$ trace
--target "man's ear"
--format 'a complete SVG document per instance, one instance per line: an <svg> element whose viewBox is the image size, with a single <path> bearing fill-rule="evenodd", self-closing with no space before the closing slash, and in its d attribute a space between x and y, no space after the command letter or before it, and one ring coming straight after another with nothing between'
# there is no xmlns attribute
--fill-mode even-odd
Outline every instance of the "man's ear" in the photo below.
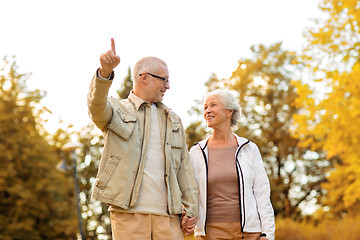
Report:
<svg viewBox="0 0 360 240"><path fill-rule="evenodd" d="M145 83L147 79L147 74L146 73L142 73L140 74L139 75L139 80Z"/></svg>

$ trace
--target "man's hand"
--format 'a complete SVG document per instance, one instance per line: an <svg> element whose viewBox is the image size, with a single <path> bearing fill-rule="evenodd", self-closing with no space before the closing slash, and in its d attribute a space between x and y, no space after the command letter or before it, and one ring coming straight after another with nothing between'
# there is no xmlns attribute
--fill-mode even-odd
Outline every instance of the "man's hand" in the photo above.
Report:
<svg viewBox="0 0 360 240"><path fill-rule="evenodd" d="M113 38L111 38L111 50L108 51L104 53L100 56L100 61L101 65L100 70L100 75L105 78L108 78L112 72L115 67L120 63L120 57L116 55L115 47L115 43Z"/></svg>
<svg viewBox="0 0 360 240"><path fill-rule="evenodd" d="M191 217L191 218L185 215L187 213L185 212L182 213L181 223L181 227L184 232L185 232L185 236L188 235L190 235L195 229L197 222L196 218L195 217Z"/></svg>

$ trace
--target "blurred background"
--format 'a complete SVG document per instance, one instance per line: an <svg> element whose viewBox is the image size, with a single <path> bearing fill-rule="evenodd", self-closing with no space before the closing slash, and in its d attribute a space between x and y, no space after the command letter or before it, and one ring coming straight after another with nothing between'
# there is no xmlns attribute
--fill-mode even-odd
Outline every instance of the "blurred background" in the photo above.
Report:
<svg viewBox="0 0 360 240"><path fill-rule="evenodd" d="M63 1L59 2L14 0L1 2L0 75L0 239L111 239L110 220L106 205L91 199L91 190L95 179L103 145L102 133L91 122L87 115L86 96L91 79L99 65L99 55L110 48L110 38L114 36L117 53L121 58L110 93L112 97L126 98L132 88L131 69L139 58L150 55L156 56L166 61L169 65L171 88L165 95L164 102L182 117L189 147L210 134L202 119L202 100L206 91L223 88L233 91L242 107L241 120L235 133L251 140L259 146L271 184L271 198L276 216L276 240L339 239L360 239L360 154L358 150L360 142L360 0L299 0L209 1L94 1Z"/></svg>

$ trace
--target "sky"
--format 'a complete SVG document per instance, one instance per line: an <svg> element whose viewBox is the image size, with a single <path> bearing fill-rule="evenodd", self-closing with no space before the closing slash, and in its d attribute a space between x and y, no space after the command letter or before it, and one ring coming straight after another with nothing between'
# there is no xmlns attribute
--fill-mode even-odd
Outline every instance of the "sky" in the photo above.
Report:
<svg viewBox="0 0 360 240"><path fill-rule="evenodd" d="M181 117L185 128L193 119L188 113L189 108L196 105L195 99L202 99L206 90L204 84L212 74L216 74L220 79L229 77L236 68L240 59L251 57L250 46L260 44L268 45L282 41L284 49L298 51L304 43L303 35L305 28L313 24L312 19L321 17L321 12L318 7L319 0L186 0L178 1L166 0L103 0L99 1L69 0L55 1L41 0L0 0L0 34L0 57L15 55L20 72L33 73L27 83L30 89L38 89L48 92L42 102L52 113L47 127L50 132L56 130L59 119L79 129L90 122L87 110L86 99L91 79L99 65L99 58L102 53L110 49L110 39L115 38L116 51L122 60L115 70L115 77L109 95L117 96L116 92L120 87L129 67L132 68L137 61L146 56L153 56L163 59L168 65L170 76L170 89L166 92L163 102Z"/></svg>

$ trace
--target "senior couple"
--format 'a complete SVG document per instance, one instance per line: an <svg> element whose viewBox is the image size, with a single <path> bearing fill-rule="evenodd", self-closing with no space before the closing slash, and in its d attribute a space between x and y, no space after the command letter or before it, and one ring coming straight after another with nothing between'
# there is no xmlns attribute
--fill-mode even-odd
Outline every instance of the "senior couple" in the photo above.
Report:
<svg viewBox="0 0 360 240"><path fill-rule="evenodd" d="M227 90L217 90L208 94L204 101L204 119L213 132L210 136L194 145L188 152L186 147L184 129L180 118L162 103L163 96L169 88L169 73L165 62L155 57L145 57L136 63L133 70L133 89L127 99L108 98L108 92L114 78L114 69L121 61L116 53L114 39L111 39L111 49L100 56L100 67L93 76L88 95L88 108L91 119L103 133L105 142L93 192L93 198L106 203L109 207L113 240L127 239L172 240L184 239L184 235L194 232L195 237L202 239L218 239L273 240L275 227L273 209L270 200L270 186L258 147L252 142L233 133L231 129L240 117L240 107L233 95Z"/></svg>

